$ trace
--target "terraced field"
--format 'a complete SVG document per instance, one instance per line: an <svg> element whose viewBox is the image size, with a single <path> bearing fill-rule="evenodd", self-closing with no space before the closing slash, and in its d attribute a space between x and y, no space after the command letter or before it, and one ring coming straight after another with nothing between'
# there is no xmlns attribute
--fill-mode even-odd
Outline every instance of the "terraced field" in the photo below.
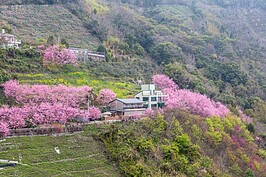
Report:
<svg viewBox="0 0 266 177"><path fill-rule="evenodd" d="M98 46L99 40L95 37L90 34L87 29L83 26L83 22L69 11L68 9L61 5L27 5L1 6L0 4L0 19L7 21L12 27L16 27L16 32L23 42L31 42L38 38L42 38L47 39L51 34L58 38L65 38L69 42L71 46L80 47L84 47L94 49Z"/></svg>
<svg viewBox="0 0 266 177"><path fill-rule="evenodd" d="M19 176L24 177L35 176L33 177L42 176L81 176L105 177L103 176L114 177L119 176L115 166L105 158L101 144L95 140L92 135L95 129L94 125L92 125L82 133L72 134L74 135L50 136L18 137L8 138L4 141L0 142L0 159L16 161L21 157L21 164L14 167L10 167L0 170L0 176ZM61 154L57 154L54 149L55 147L59 148Z"/></svg>

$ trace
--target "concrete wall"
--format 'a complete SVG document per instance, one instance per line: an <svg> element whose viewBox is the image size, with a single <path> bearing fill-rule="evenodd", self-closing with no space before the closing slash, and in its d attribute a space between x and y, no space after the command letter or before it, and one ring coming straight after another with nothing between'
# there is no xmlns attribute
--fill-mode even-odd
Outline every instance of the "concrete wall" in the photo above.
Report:
<svg viewBox="0 0 266 177"><path fill-rule="evenodd" d="M138 113L140 115L144 115L145 113L145 109L135 109L137 110L129 109L131 110L126 110L124 114L126 116L131 116L135 114L133 113Z"/></svg>

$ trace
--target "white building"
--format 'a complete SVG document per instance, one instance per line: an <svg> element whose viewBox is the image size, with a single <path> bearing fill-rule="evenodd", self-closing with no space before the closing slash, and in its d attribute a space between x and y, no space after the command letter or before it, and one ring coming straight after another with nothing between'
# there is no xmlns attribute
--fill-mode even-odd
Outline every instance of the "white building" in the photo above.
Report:
<svg viewBox="0 0 266 177"><path fill-rule="evenodd" d="M19 48L21 44L21 40L17 40L16 36L12 34L7 34L5 33L5 29L2 29L2 32L0 36L0 43L1 43L3 48L9 48L13 47L15 48Z"/></svg>
<svg viewBox="0 0 266 177"><path fill-rule="evenodd" d="M89 51L88 49L76 48L69 48L69 50L76 54L76 55L80 61L86 62L87 61L102 61L100 62L106 61L106 57L104 53L96 52Z"/></svg>
<svg viewBox="0 0 266 177"><path fill-rule="evenodd" d="M162 108L165 104L163 100L163 97L167 96L163 94L162 91L158 90L156 90L156 88L154 84L148 84L146 85L141 85L141 92L135 95L135 98L140 100L144 102L144 105L142 105L146 108L155 109Z"/></svg>

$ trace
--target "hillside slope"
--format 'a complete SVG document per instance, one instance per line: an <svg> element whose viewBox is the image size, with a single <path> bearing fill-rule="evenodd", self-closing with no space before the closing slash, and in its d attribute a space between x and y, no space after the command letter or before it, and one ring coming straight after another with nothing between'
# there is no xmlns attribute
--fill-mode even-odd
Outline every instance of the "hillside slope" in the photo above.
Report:
<svg viewBox="0 0 266 177"><path fill-rule="evenodd" d="M0 143L1 157L10 159L19 157L21 151L24 160L29 166L20 166L0 172L0 176L12 176L16 175L27 176L33 175L84 176L119 176L115 168L105 159L99 143L95 141L93 132L99 133L98 137L105 146L108 157L116 163L122 175L133 176L241 176L254 174L258 176L264 176L266 154L265 150L266 76L265 20L266 8L264 0L177 0L36 0L0 0L0 18L16 28L16 32L22 40L32 45L32 50L25 44L21 50L10 49L0 49L0 84L8 80L17 79L22 83L55 85L60 84L80 86L87 85L93 87L96 94L101 88L108 88L116 92L118 97L131 97L140 90L136 83L137 79L149 84L152 75L163 72L171 77L180 87L205 94L216 101L218 100L228 105L232 113L238 115L240 109L254 118L254 122L247 125L235 116L229 115L225 118L212 117L207 119L179 110L165 111L165 117L153 115L154 119L119 123L114 125L103 125L95 129L71 136L51 137L10 138L6 141L11 144ZM46 40L51 35L56 39L63 38L72 46L96 49L106 53L108 62L93 62L81 63L76 67L68 65L62 66L42 66L43 59L37 45L42 44L47 45ZM62 156L52 156L54 146L58 146L62 151ZM0 106L7 103L0 86ZM39 38L45 38L41 44Z"/></svg>
<svg viewBox="0 0 266 177"><path fill-rule="evenodd" d="M98 66L100 75L107 75L111 72L112 76L124 79L134 74L134 79L141 77L149 78L146 73L163 72L171 77L181 87L205 94L217 101L220 101L230 106L232 110L236 110L240 107L253 112L258 110L254 104L258 101L261 107L265 107L266 93L266 78L265 17L266 13L265 2L253 0L249 1L236 0L232 1L218 0L189 0L185 1L159 0L146 0L142 1L134 0L45 0L39 1L23 0L15 1L2 1L0 17L12 25L23 40L28 41L36 41L36 38L43 37L47 39L51 34L58 38L66 38L70 45L95 49L99 46L102 52L106 52L110 62ZM96 73L95 64L89 64L91 69ZM114 73L108 69L115 67ZM163 70L158 69L159 65Z"/></svg>
<svg viewBox="0 0 266 177"><path fill-rule="evenodd" d="M232 116L228 116L223 118L213 117L204 119L180 110L178 111L169 111L165 112L164 116L159 115L147 120L137 121L111 126L100 134L100 138L105 145L109 157L118 164L118 167L123 176L163 176L167 177L176 176L184 177L188 176L207 177L205 176L226 177L243 177L252 176L265 177L265 170L266 164L264 155L266 151L262 149L252 137L253 136L246 128L239 118Z"/></svg>
<svg viewBox="0 0 266 177"><path fill-rule="evenodd" d="M16 30L17 34L26 42L30 42L42 37L47 39L51 34L58 38L66 38L69 42L71 46L86 47L94 49L102 42L115 54L119 48L124 53L135 44L140 44L159 64L182 59L185 66L191 69L205 69L207 66L200 67L197 61L202 58L206 59L211 58L223 62L234 62L239 63L239 70L246 71L252 80L257 81L260 88L259 96L265 99L265 90L261 88L265 85L266 50L265 29L266 22L264 17L266 14L264 2L253 0L249 2L236 0L231 2L214 0L212 1L201 0L195 1L179 1L175 2L168 0L148 1L148 0L141 2L133 0L120 1L120 0L67 1L63 0L57 1L24 1L6 1L1 4L12 4L10 5L0 5L0 17L11 24ZM163 54L159 50L160 45L165 47L168 42L172 46L168 49L169 54ZM120 45L116 48L109 37L117 37L120 41ZM210 80L206 71L201 71L205 77ZM156 55L161 56L160 59Z"/></svg>
<svg viewBox="0 0 266 177"><path fill-rule="evenodd" d="M8 80L16 79L21 83L54 85L61 84L78 86L87 85L93 87L94 91L97 92L103 88L108 88L116 92L118 97L131 97L139 91L139 87L136 82L140 78L143 82L149 79L154 74L161 69L153 63L148 61L144 61L140 60L124 62L95 62L81 63L76 67L69 65L61 67L44 67L42 63L42 58L36 49L18 50L9 49L9 50L0 49L0 84ZM0 105L4 104L6 99L5 98L2 91L2 87L0 87Z"/></svg>
<svg viewBox="0 0 266 177"><path fill-rule="evenodd" d="M33 5L20 5L6 6L0 5L0 18L6 21L16 27L16 31L17 35L21 38L23 42L33 42L40 38L46 39L50 36L54 36L59 39L65 38L69 42L71 46L87 48L94 49L98 46L100 42L98 38L93 35L84 27L81 19L71 13L67 7L63 5Z"/></svg>
<svg viewBox="0 0 266 177"><path fill-rule="evenodd" d="M120 176L119 173L113 165L106 158L101 144L92 137L94 126L90 126L85 132L72 135L48 136L12 137L0 142L0 151L1 159L12 161L17 161L21 160L22 165L18 165L15 167L10 167L0 171L0 176L10 177L15 176L25 177L30 176L78 176L82 177L87 176L112 177L116 177ZM57 154L54 148L58 147L60 154Z"/></svg>

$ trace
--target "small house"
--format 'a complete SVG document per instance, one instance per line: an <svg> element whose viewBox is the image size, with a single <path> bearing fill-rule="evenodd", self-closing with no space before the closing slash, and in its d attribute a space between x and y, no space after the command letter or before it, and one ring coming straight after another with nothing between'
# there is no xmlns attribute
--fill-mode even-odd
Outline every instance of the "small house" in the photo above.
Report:
<svg viewBox="0 0 266 177"><path fill-rule="evenodd" d="M0 36L0 43L1 43L3 48L8 48L12 47L19 48L21 44L21 40L17 40L17 39L16 35L10 34L5 33L5 29L2 29L2 32Z"/></svg>
<svg viewBox="0 0 266 177"><path fill-rule="evenodd" d="M110 105L110 111L116 114L116 115L131 116L132 116L136 114L140 115L144 115L146 110L143 106L143 104L144 102L140 100L135 98L123 99L118 99L118 98L110 102L109 107Z"/></svg>

